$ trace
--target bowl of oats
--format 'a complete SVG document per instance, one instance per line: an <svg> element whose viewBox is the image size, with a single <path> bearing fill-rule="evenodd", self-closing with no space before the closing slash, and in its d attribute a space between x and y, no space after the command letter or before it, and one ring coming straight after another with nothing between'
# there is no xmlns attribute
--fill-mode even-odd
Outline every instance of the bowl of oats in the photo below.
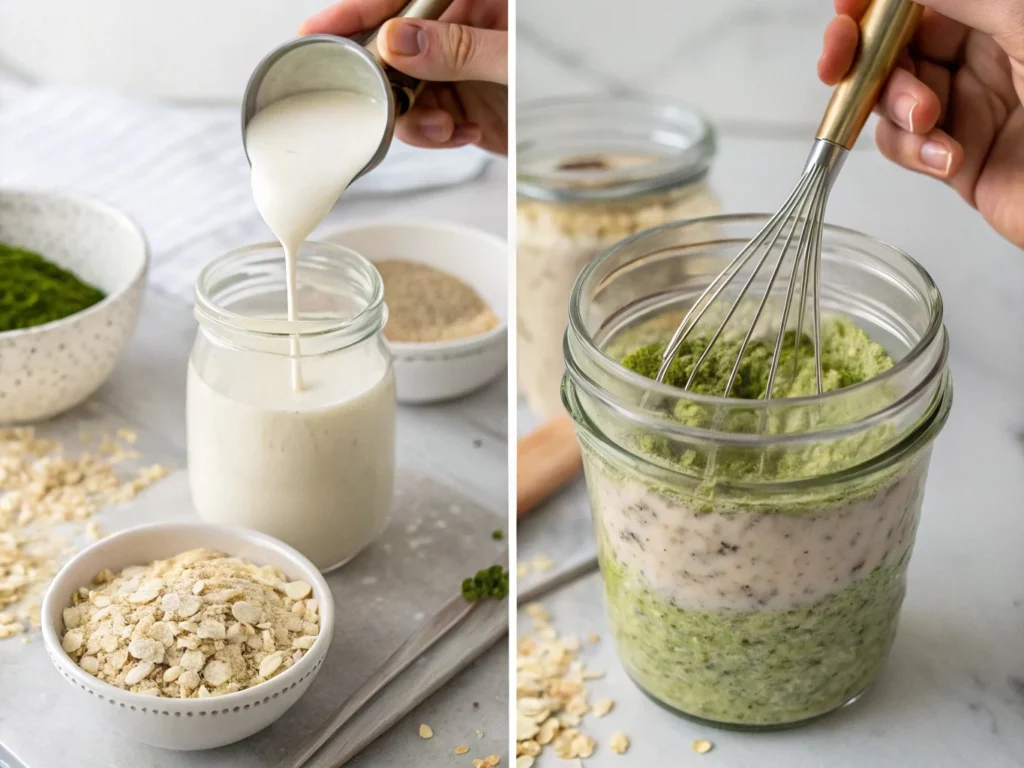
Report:
<svg viewBox="0 0 1024 768"><path fill-rule="evenodd" d="M70 561L50 584L41 609L44 645L59 673L78 691L84 711L123 736L152 746L181 751L213 748L239 741L269 726L300 699L321 667L333 634L334 608L330 590L315 565L281 541L254 531L196 523L162 523L132 528L95 543Z"/></svg>
<svg viewBox="0 0 1024 768"><path fill-rule="evenodd" d="M388 314L383 333L394 360L397 400L403 404L427 404L460 397L483 387L498 377L507 365L507 293L508 247L505 240L482 230L446 222L376 222L343 229L325 238L330 242L350 248L372 262L381 275Z"/></svg>

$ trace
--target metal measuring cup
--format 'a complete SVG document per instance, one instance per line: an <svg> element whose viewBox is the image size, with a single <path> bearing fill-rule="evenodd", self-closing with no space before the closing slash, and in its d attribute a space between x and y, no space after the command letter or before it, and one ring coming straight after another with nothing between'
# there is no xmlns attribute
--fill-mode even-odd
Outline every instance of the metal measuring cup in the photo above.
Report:
<svg viewBox="0 0 1024 768"><path fill-rule="evenodd" d="M387 122L378 150L356 178L375 168L385 157L392 142L396 118L408 112L425 84L394 69L382 61L376 45L379 27L353 38L322 34L303 36L286 42L268 54L257 66L250 77L244 93L242 108L242 138L248 160L245 135L247 126L256 113L273 103L297 94L323 90L342 90L370 97L387 105ZM454 0L411 0L395 17L437 20Z"/></svg>

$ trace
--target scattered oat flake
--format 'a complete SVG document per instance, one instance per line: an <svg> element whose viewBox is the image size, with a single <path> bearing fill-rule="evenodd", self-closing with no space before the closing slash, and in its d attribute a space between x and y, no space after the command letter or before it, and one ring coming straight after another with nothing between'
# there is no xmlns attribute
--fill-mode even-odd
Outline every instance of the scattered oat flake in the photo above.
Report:
<svg viewBox="0 0 1024 768"><path fill-rule="evenodd" d="M590 633L587 638L588 642L592 644L596 644L599 642L600 638L599 634L595 632L596 633Z"/></svg>
<svg viewBox="0 0 1024 768"><path fill-rule="evenodd" d="M628 749L630 745L630 741L624 733L618 732L613 734L609 742L609 747L615 754L624 754Z"/></svg>
<svg viewBox="0 0 1024 768"><path fill-rule="evenodd" d="M614 702L611 698L605 698L597 701L594 705L591 712L597 717L603 717L613 710Z"/></svg>
<svg viewBox="0 0 1024 768"><path fill-rule="evenodd" d="M454 752L455 754L460 755L466 754L470 751L470 747L466 745L460 745L455 747Z"/></svg>
<svg viewBox="0 0 1024 768"><path fill-rule="evenodd" d="M116 430L117 437L128 444L134 444L137 440L137 435L134 430L127 428L121 428Z"/></svg>
<svg viewBox="0 0 1024 768"><path fill-rule="evenodd" d="M707 740L699 739L693 741L692 746L693 751L699 754L705 754L712 750L713 746L712 742Z"/></svg>
<svg viewBox="0 0 1024 768"><path fill-rule="evenodd" d="M480 739L484 738L484 732L476 728L475 732L478 739Z"/></svg>
<svg viewBox="0 0 1024 768"><path fill-rule="evenodd" d="M539 554L532 559L531 564L534 569L538 571L546 571L551 569L554 565L554 561L547 557Z"/></svg>
<svg viewBox="0 0 1024 768"><path fill-rule="evenodd" d="M493 768L499 765L501 759L496 755L492 754L482 759L474 759L472 764L474 768Z"/></svg>
<svg viewBox="0 0 1024 768"><path fill-rule="evenodd" d="M428 739L432 738L434 734L432 728L424 723L419 726L419 736L423 739Z"/></svg>

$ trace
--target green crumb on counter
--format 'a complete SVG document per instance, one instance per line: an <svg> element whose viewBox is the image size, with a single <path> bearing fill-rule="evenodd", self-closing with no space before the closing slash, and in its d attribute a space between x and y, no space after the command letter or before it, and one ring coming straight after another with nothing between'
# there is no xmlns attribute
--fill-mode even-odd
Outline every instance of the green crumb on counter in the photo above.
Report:
<svg viewBox="0 0 1024 768"><path fill-rule="evenodd" d="M499 529L495 529L491 535L492 539L496 541L500 541L504 539L504 533Z"/></svg>
<svg viewBox="0 0 1024 768"><path fill-rule="evenodd" d="M509 575L508 570L503 568L499 565L494 565L489 568L478 571L474 577L464 579L462 583L462 595L468 601L474 601L478 599L491 597L497 599L506 598L509 592Z"/></svg>
<svg viewBox="0 0 1024 768"><path fill-rule="evenodd" d="M85 283L72 273L50 262L38 253L0 243L0 332L31 327L58 320L81 311L101 301L105 295L98 289Z"/></svg>

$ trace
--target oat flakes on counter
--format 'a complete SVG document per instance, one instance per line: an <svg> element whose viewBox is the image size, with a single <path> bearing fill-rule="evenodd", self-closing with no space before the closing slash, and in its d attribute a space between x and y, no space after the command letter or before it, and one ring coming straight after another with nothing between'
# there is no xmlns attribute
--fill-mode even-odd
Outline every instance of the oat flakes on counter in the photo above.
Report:
<svg viewBox="0 0 1024 768"><path fill-rule="evenodd" d="M103 537L100 525L93 517L103 506L128 500L150 485L168 474L168 468L160 465L144 466L126 481L116 469L123 460L138 458L139 453L124 446L135 443L135 433L127 429L117 430L117 438L103 434L97 447L73 457L65 456L60 441L40 438L32 427L0 428L0 640L20 635L40 623L38 598L63 561L75 552L69 541L57 531L57 526L85 523L85 536L93 541ZM92 436L82 434L83 442L92 442Z"/></svg>
<svg viewBox="0 0 1024 768"><path fill-rule="evenodd" d="M169 559L129 567L116 574L106 569L97 574L91 587L81 587L73 594L73 605L64 609L62 647L82 669L107 683L135 693L174 698L203 698L236 692L267 681L299 661L319 635L319 605L306 582L290 581L275 567L255 565L211 550L193 549Z"/></svg>

